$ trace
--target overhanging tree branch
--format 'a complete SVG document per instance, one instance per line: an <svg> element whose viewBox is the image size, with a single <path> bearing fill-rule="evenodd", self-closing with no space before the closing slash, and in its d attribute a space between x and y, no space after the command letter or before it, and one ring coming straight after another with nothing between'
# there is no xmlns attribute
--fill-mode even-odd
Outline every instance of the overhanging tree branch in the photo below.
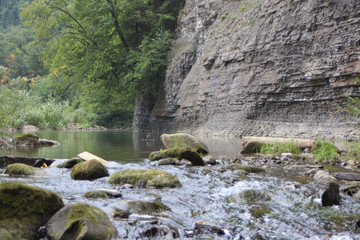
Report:
<svg viewBox="0 0 360 240"><path fill-rule="evenodd" d="M108 3L110 7L110 12L113 19L115 28L118 35L125 48L128 50L129 48L129 46L124 36L124 35L121 30L120 25L118 21L118 18L117 13L116 13L114 4L112 0L107 0Z"/></svg>

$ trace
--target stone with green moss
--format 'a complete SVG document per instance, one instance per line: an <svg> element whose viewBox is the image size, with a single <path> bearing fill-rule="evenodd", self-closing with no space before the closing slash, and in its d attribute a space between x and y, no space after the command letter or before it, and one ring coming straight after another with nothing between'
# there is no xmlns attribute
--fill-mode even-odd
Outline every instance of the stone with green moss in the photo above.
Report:
<svg viewBox="0 0 360 240"><path fill-rule="evenodd" d="M135 200L132 200L128 201L122 201L117 204L115 211L116 213L120 213L122 214L127 213L123 216L134 214L139 214L144 215L155 214L166 210L170 210L169 208L160 202L156 201L149 201Z"/></svg>
<svg viewBox="0 0 360 240"><path fill-rule="evenodd" d="M34 175L35 173L35 169L31 166L25 164L19 163L13 163L15 164L11 164L6 167L5 173L11 175L9 176L16 175Z"/></svg>
<svg viewBox="0 0 360 240"><path fill-rule="evenodd" d="M164 158L166 159L162 159L158 161L158 165L177 165L179 164L179 160L176 158Z"/></svg>
<svg viewBox="0 0 360 240"><path fill-rule="evenodd" d="M66 168L70 169L76 165L77 164L84 161L84 160L81 159L77 157L73 157L75 158L72 158L64 162L57 165L56 167L59 168Z"/></svg>
<svg viewBox="0 0 360 240"><path fill-rule="evenodd" d="M39 227L43 226L54 214L64 206L62 199L56 194L50 191L31 186L17 182L5 182L0 184L0 229L5 229L13 236L17 236L29 239L39 239L38 232ZM0 231L0 239L7 239L2 231Z"/></svg>
<svg viewBox="0 0 360 240"><path fill-rule="evenodd" d="M189 134L183 133L178 133L176 134L162 134L161 137L160 137L164 145L167 149L169 148L173 148L182 147L189 148L196 151L196 152L206 154L209 152L207 146L198 139L195 137Z"/></svg>
<svg viewBox="0 0 360 240"><path fill-rule="evenodd" d="M93 180L104 177L109 176L108 170L106 168L103 164L96 160L92 160L88 161L85 161L77 164L72 168L70 176L75 180Z"/></svg>
<svg viewBox="0 0 360 240"><path fill-rule="evenodd" d="M269 207L265 206L259 206L257 207L252 207L250 210L251 215L256 218L260 218L267 214L271 213L271 209Z"/></svg>
<svg viewBox="0 0 360 240"><path fill-rule="evenodd" d="M189 160L192 164L194 166L202 166L206 165L199 153L189 148L182 147L179 147L175 148L171 148L164 150L150 153L149 158L151 161L169 158L176 158L180 160L184 159Z"/></svg>
<svg viewBox="0 0 360 240"><path fill-rule="evenodd" d="M121 198L122 196L122 195L119 191L112 189L96 189L98 190L89 191L84 194L84 197L89 198L105 198L103 199L112 198Z"/></svg>
<svg viewBox="0 0 360 240"><path fill-rule="evenodd" d="M74 239L79 240L85 240L89 239L98 240L108 240L117 238L117 231L105 213L100 209L94 206L84 203L77 203L66 206L56 213L49 221L46 226L46 232L49 239L56 240Z"/></svg>
<svg viewBox="0 0 360 240"><path fill-rule="evenodd" d="M15 146L30 146L39 145L39 140L38 136L32 133L26 133L28 134L24 134L18 137L15 137L13 141Z"/></svg>
<svg viewBox="0 0 360 240"><path fill-rule="evenodd" d="M267 201L271 200L270 196L260 190L256 189L248 189L243 191L237 196L237 200L241 201L239 202L244 202L248 204L250 204Z"/></svg>
<svg viewBox="0 0 360 240"><path fill-rule="evenodd" d="M151 152L149 156L149 160L154 161L167 158L169 157L167 156L166 151L162 150L161 151L157 151Z"/></svg>
<svg viewBox="0 0 360 240"><path fill-rule="evenodd" d="M172 188L181 187L181 184L176 176L159 169L127 169L118 171L111 175L109 179L109 183L122 185L126 184L130 184L141 187L148 188Z"/></svg>

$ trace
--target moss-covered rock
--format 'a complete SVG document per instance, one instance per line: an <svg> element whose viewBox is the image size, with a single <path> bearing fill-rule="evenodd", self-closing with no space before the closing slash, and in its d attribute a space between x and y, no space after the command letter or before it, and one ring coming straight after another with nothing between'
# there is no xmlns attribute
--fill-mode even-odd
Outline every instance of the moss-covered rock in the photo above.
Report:
<svg viewBox="0 0 360 240"><path fill-rule="evenodd" d="M73 179L78 180L93 180L104 177L109 176L108 170L107 170L105 166L98 161L96 160L89 160L91 161L86 161L76 164L72 169L70 174Z"/></svg>
<svg viewBox="0 0 360 240"><path fill-rule="evenodd" d="M251 215L256 218L260 218L267 214L271 213L271 209L269 207L265 206L259 206L257 207L252 207L250 210Z"/></svg>
<svg viewBox="0 0 360 240"><path fill-rule="evenodd" d="M19 163L13 163L15 164L11 164L6 167L5 173L11 175L34 175L35 173L35 169L31 166L25 164Z"/></svg>
<svg viewBox="0 0 360 240"><path fill-rule="evenodd" d="M47 228L47 235L50 239L55 240L63 240L68 239L85 240L89 239L98 240L108 240L117 238L117 233L116 229L111 222L105 213L100 209L94 206L84 203L76 203L72 205L68 205L55 214L49 221L46 226Z"/></svg>
<svg viewBox="0 0 360 240"><path fill-rule="evenodd" d="M250 165L242 165L238 164L234 163L236 164L231 164L223 166L222 165L222 169L227 170L242 170L247 172L248 173L258 173L265 172L265 168L264 170L263 168Z"/></svg>
<svg viewBox="0 0 360 240"><path fill-rule="evenodd" d="M122 218L125 218L131 214L143 214L141 215L153 214L167 210L171 210L168 207L161 203L156 201L150 202L151 201L131 200L129 201L122 201L118 203L116 208L115 211L117 214L117 216L122 216Z"/></svg>
<svg viewBox="0 0 360 240"><path fill-rule="evenodd" d="M151 152L149 156L149 160L154 161L162 159L169 158L167 155L167 152L164 150L160 150L162 151L157 151Z"/></svg>
<svg viewBox="0 0 360 240"><path fill-rule="evenodd" d="M66 168L70 169L76 165L77 164L84 161L84 160L81 159L77 157L73 157L75 158L72 158L64 162L57 165L56 167L59 168Z"/></svg>
<svg viewBox="0 0 360 240"><path fill-rule="evenodd" d="M163 188L168 187L170 188L181 187L181 184L176 176L159 169L127 169L118 171L111 175L109 179L109 183L114 184L121 184L119 185L127 184L131 184L136 186L148 188L148 187L159 188Z"/></svg>
<svg viewBox="0 0 360 240"><path fill-rule="evenodd" d="M173 148L182 147L189 148L196 151L196 152L201 153L207 154L209 152L207 146L204 144L198 139L193 136L190 135L185 133L179 133L175 134L162 134L160 138L166 148Z"/></svg>
<svg viewBox="0 0 360 240"><path fill-rule="evenodd" d="M50 191L31 186L17 182L6 182L4 183L0 183L0 229L5 229L14 236L21 236L27 239L39 239L37 232L38 228L46 223L51 217L53 215L64 206L62 199L56 194ZM3 234L0 230L0 239L7 239Z"/></svg>
<svg viewBox="0 0 360 240"><path fill-rule="evenodd" d="M13 143L14 141L14 145L19 146L30 146L39 145L39 140L38 136L32 133L26 133L28 134L24 134L18 137L15 137Z"/></svg>
<svg viewBox="0 0 360 240"><path fill-rule="evenodd" d="M158 165L177 165L179 164L179 160L176 158L164 158L166 159L162 159L158 161Z"/></svg>
<svg viewBox="0 0 360 240"><path fill-rule="evenodd" d="M189 160L192 164L194 166L202 166L206 165L199 153L189 148L182 147L179 147L175 148L171 148L164 150L150 153L149 158L151 161L169 158L176 158L180 160L185 159Z"/></svg>
<svg viewBox="0 0 360 240"><path fill-rule="evenodd" d="M104 199L111 198L118 198L122 197L122 195L119 191L111 189L96 189L98 190L89 191L84 194L84 197L89 198L106 198Z"/></svg>
<svg viewBox="0 0 360 240"><path fill-rule="evenodd" d="M248 189L243 191L239 194L237 199L241 202L246 202L244 203L251 204L271 200L270 196L267 194L259 190L255 189Z"/></svg>

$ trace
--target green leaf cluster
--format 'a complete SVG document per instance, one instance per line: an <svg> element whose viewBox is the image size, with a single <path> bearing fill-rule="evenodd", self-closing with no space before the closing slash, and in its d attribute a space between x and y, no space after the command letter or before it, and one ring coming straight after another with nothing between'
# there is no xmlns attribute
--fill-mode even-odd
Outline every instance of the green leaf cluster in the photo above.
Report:
<svg viewBox="0 0 360 240"><path fill-rule="evenodd" d="M63 99L69 100L74 109L83 108L90 112L102 115L122 112L127 114L132 112L137 94L148 94L155 96L164 77L167 64L167 56L170 49L171 34L175 29L178 15L184 4L184 0L43 0L34 0L31 4L27 3L23 6L21 14L25 26L31 28L37 36L35 42L41 50L41 57L45 65L51 71L50 78L67 82L54 95Z"/></svg>

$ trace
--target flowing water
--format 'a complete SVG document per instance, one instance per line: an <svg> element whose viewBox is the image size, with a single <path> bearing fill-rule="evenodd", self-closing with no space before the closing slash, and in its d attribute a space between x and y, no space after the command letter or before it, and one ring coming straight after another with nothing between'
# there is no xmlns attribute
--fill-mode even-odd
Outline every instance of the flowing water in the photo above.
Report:
<svg viewBox="0 0 360 240"><path fill-rule="evenodd" d="M312 182L304 184L294 181L289 176L294 173L288 172L277 166L267 166L266 173L250 174L246 176L238 176L235 172L228 170L221 170L219 166L208 167L158 166L145 159L151 151L158 150L161 146L157 136L128 132L60 132L38 132L39 137L60 141L62 146L38 149L30 152L21 151L12 153L16 155L55 158L57 164L83 151L87 151L113 162L108 167L110 175L116 171L129 168L145 169L150 168L159 168L177 176L182 184L182 188L170 189L154 189L132 188L111 185L107 183L108 178L103 178L92 181L75 181L70 178L70 170L54 168L47 168L43 169L48 175L25 178L12 178L4 174L0 176L1 181L19 181L56 192L64 199L65 204L77 202L86 202L94 205L106 212L118 230L119 239L141 239L141 233L155 225L170 229L177 229L180 239L261 239L294 239L306 239L333 240L338 239L347 240L360 238L355 227L356 220L360 218L360 201L342 194L342 205L332 207L320 207L320 196L327 186ZM171 209L155 217L136 215L131 215L129 220L113 219L112 215L117 204L121 200L159 200ZM239 154L240 138L229 138L198 136L208 145L211 155L215 156L222 155L234 156ZM89 200L83 197L84 192L101 188L116 189L122 193L122 199ZM272 200L260 202L250 203L238 202L236 195L247 189L257 189L267 193ZM218 225L223 229L222 234L210 233L195 234L194 227L196 221L203 221L213 225ZM256 217L253 209L266 209L266 213ZM160 237L155 239L172 239ZM242 164L247 164L243 159Z"/></svg>

